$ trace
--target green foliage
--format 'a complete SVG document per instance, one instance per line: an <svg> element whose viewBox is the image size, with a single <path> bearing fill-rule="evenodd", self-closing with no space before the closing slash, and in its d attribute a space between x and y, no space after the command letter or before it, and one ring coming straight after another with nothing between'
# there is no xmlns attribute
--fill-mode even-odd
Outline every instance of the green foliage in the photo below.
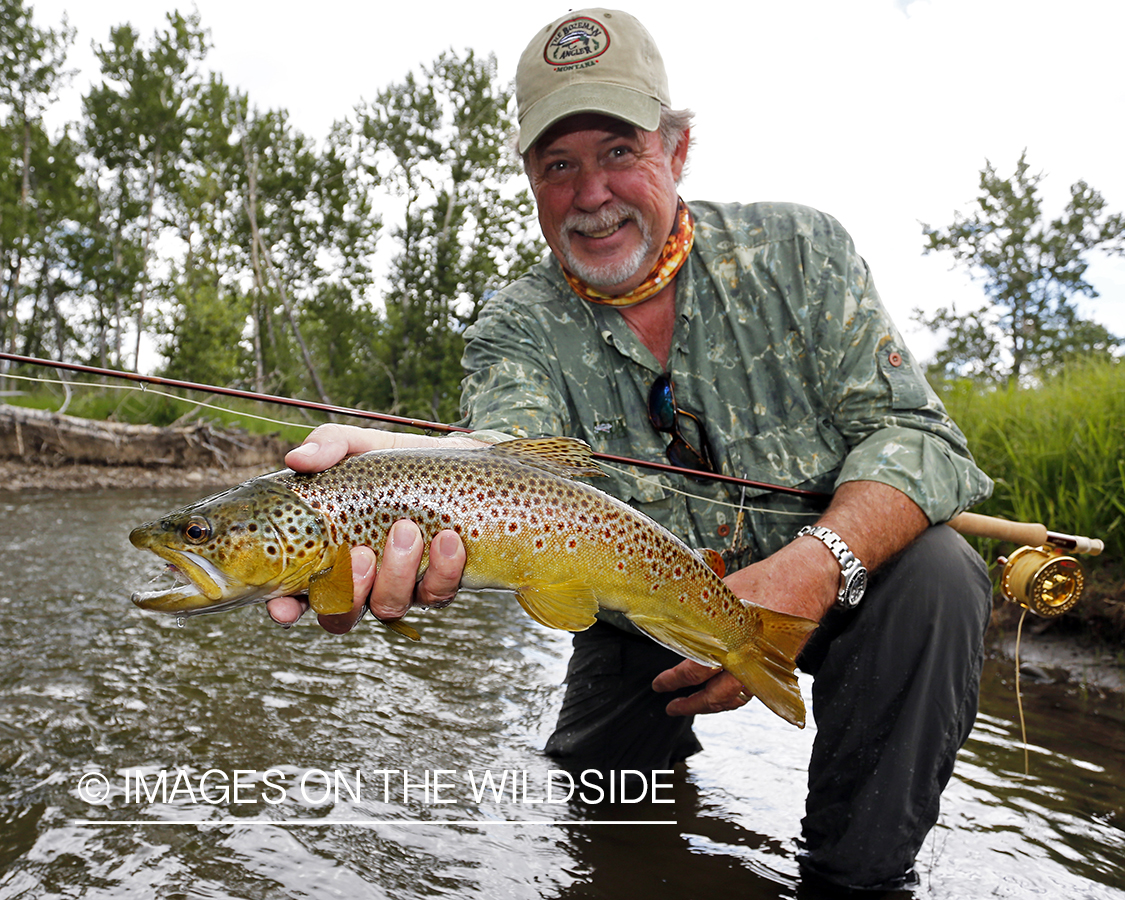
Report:
<svg viewBox="0 0 1125 900"><path fill-rule="evenodd" d="M999 517L1045 524L1051 530L1097 537L1106 541L1106 556L1115 556L1124 551L1122 528L1125 517L1125 364L1116 360L1095 359L1071 365L1032 391L1015 386L983 388L966 380L944 386L943 397L948 409L965 433L978 464L997 482L992 498L977 510Z"/></svg>
<svg viewBox="0 0 1125 900"><path fill-rule="evenodd" d="M462 334L489 293L521 273L543 250L529 230L533 211L529 194L515 186L520 173L507 149L511 88L497 82L495 59L451 52L384 91L318 142L293 127L285 110L263 110L204 68L210 40L197 13L171 12L150 37L122 24L94 46L101 74L83 98L83 119L58 136L46 135L38 116L65 75L61 66L74 31L38 29L20 0L0 0L0 348L118 368L142 365L184 380L234 382L259 390L446 420L457 418ZM384 209L395 223L380 254L391 263L374 268ZM163 359L155 365L142 358L142 348L154 348Z"/></svg>
<svg viewBox="0 0 1125 900"><path fill-rule="evenodd" d="M988 302L970 311L946 307L929 316L915 310L914 318L925 327L948 332L948 341L936 357L937 368L944 373L991 381L1015 383L1029 376L1041 377L1059 371L1072 360L1093 355L1107 357L1123 342L1098 323L1080 318L1073 302L1079 296L1095 297L1099 294L1085 278L1088 253L1096 250L1125 255L1125 216L1106 213L1104 198L1082 180L1071 186L1069 202L1060 218L1044 222L1038 188L1042 175L1030 174L1024 150L1011 177L1002 179L988 161L980 174L981 195L977 199L977 209L968 217L957 212L953 225L944 230L922 225L927 239L924 252L948 252L983 283Z"/></svg>
<svg viewBox="0 0 1125 900"><path fill-rule="evenodd" d="M52 337L60 347L70 335L57 306L61 290L51 273L57 258L57 240L65 213L73 197L73 187L77 174L73 149L66 135L54 140L44 130L41 117L71 73L62 68L74 33L64 21L59 29L41 28L32 21L32 11L19 0L0 0L0 348L11 351L20 349L19 313L30 304L30 318L36 327L30 338L25 334L25 347L43 347Z"/></svg>
<svg viewBox="0 0 1125 900"><path fill-rule="evenodd" d="M388 159L388 184L405 202L405 222L393 232L401 248L392 263L391 287L386 296L385 321L376 338L371 402L402 414L448 421L457 418L464 328L474 320L487 294L522 273L542 251L542 244L526 230L533 206L528 192L510 187L519 172L506 147L513 124L507 112L511 91L496 84L496 58L481 59L469 50L462 59L445 52L431 66L380 93L366 109L359 110L359 128L364 141Z"/></svg>

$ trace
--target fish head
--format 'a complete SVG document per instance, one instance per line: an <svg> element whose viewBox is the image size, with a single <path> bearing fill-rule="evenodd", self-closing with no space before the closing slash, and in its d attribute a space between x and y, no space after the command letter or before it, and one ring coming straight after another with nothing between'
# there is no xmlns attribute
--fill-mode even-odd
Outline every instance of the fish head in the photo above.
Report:
<svg viewBox="0 0 1125 900"><path fill-rule="evenodd" d="M263 476L174 511L157 520L140 525L131 532L130 541L136 548L150 550L165 560L180 582L168 589L133 593L131 600L141 608L183 616L220 611L305 590L311 573L322 569L329 544L323 519L301 498L286 487Z"/></svg>

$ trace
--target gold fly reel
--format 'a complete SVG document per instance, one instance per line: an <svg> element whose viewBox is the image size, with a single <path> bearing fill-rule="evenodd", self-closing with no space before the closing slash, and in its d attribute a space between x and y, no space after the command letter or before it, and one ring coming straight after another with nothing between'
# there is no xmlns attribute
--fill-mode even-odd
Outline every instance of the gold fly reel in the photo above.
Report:
<svg viewBox="0 0 1125 900"><path fill-rule="evenodd" d="M1062 554L1048 545L1038 547L1026 546L1019 548L1006 559L999 559L1004 566L999 584L1004 597L1043 617L1059 616L1074 606L1082 594L1085 578L1082 568L1076 559Z"/></svg>

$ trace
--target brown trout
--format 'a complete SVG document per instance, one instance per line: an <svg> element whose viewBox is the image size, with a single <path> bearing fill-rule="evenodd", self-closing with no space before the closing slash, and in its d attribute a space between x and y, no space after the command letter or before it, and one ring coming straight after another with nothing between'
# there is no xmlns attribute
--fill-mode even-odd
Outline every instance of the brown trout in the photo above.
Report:
<svg viewBox="0 0 1125 900"><path fill-rule="evenodd" d="M324 472L308 475L286 470L256 478L134 529L129 538L137 548L153 550L187 581L166 590L134 593L132 599L139 607L184 616L220 611L271 598L307 592L311 607L322 614L350 611L353 601L350 547L367 544L381 553L389 527L400 518L411 518L422 528L426 549L438 530L453 529L467 549L462 588L511 590L534 621L555 628L578 632L592 626L599 608L618 611L654 640L696 662L725 668L769 708L793 724L804 726L805 710L794 673L796 652L816 623L756 606L733 595L711 563L716 554L696 553L662 526L616 498L572 478L601 475L584 442L563 438L511 440L483 449L407 449L374 451L347 459ZM400 621L384 623L416 640L418 634ZM429 564L424 554L419 573Z"/></svg>

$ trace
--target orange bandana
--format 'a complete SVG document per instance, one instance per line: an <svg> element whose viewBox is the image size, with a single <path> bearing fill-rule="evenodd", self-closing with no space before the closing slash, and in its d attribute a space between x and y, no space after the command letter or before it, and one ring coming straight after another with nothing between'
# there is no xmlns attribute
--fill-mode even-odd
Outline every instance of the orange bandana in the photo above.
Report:
<svg viewBox="0 0 1125 900"><path fill-rule="evenodd" d="M601 293L590 287L563 267L563 273L568 283L579 296L594 303L619 307L628 307L641 302L657 294L670 283L689 256L694 240L694 220L686 204L679 198L676 219L672 230L655 265L646 278L637 288L625 295L612 296Z"/></svg>

